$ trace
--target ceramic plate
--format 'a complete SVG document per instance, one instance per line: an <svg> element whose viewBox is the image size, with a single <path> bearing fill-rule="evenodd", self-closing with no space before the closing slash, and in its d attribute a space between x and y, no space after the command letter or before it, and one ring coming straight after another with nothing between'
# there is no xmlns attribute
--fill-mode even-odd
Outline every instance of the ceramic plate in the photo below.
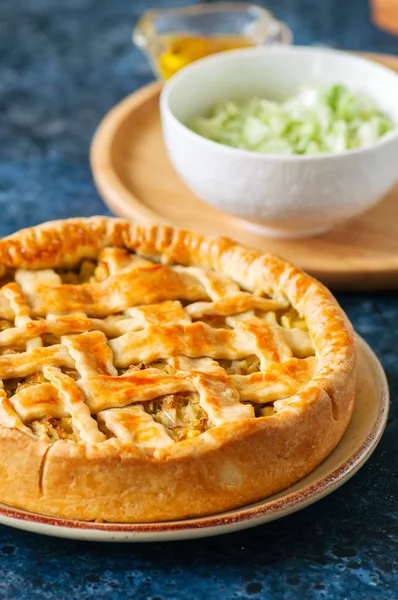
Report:
<svg viewBox="0 0 398 600"><path fill-rule="evenodd" d="M196 519L148 524L118 524L75 521L48 517L13 508L0 504L0 523L32 532L66 538L95 541L119 541L140 542L180 540L211 536L232 532L260 525L287 515L303 508L321 499L335 490L355 474L371 455L380 440L387 420L389 401L388 385L382 366L373 352L363 339L358 336L358 371L355 409L349 426L342 440L328 458L312 472L293 486L273 496L261 501L235 510Z"/></svg>

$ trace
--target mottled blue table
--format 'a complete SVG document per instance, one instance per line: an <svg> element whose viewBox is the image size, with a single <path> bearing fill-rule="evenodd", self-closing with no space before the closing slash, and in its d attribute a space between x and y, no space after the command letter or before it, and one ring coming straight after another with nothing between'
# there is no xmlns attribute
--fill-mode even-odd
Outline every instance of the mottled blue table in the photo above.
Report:
<svg viewBox="0 0 398 600"><path fill-rule="evenodd" d="M202 599L231 598L396 600L398 596L398 484L397 479L398 431L396 398L398 383L398 306L396 294L338 295L357 329L378 353L388 374L392 395L390 419L383 439L369 463L345 486L319 503L285 519L247 532L200 541L147 545L108 545L57 540L0 527L0 598L37 599L90 598L135 599ZM144 57L130 43L132 24L148 4L143 0L0 0L0 236L47 219L108 212L94 188L87 159L90 140L99 119L120 99L152 78ZM297 44L326 44L341 48L398 53L398 40L377 30L370 24L366 0L269 0L268 6L293 28ZM165 0L150 0L153 6L171 4Z"/></svg>

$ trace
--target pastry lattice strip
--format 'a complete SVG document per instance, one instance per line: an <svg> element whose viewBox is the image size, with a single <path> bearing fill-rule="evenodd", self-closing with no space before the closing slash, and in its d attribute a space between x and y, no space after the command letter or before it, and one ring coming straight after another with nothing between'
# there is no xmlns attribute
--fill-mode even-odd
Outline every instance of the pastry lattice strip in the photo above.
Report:
<svg viewBox="0 0 398 600"><path fill-rule="evenodd" d="M177 298L190 302L211 300L216 301L224 297L238 295L247 302L246 310L252 304L259 308L262 304L267 311L270 303L283 307L284 303L263 299L241 291L238 285L227 277L192 267L172 267L135 259L119 270L114 267L115 256L108 252L105 257L110 276L103 281L76 285L62 283L61 278L55 271L48 269L33 272L20 269L15 273L15 278L28 300L33 316L42 317L50 313L58 314L76 312L83 312L92 317L102 318L110 314L115 314L141 304L153 304ZM2 290L0 294L0 318L10 318L12 311L7 298Z"/></svg>

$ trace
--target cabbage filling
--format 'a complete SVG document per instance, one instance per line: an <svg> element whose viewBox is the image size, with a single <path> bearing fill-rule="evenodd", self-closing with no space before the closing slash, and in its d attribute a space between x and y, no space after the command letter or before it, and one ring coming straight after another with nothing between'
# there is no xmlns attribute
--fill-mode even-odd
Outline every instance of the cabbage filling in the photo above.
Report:
<svg viewBox="0 0 398 600"><path fill-rule="evenodd" d="M246 358L241 360L234 360L220 359L217 361L220 365L228 374L245 375L249 375L256 372L260 371L260 362L258 357L254 355L251 355Z"/></svg>
<svg viewBox="0 0 398 600"><path fill-rule="evenodd" d="M79 441L72 425L72 420L70 417L57 419L52 417L44 417L37 420L33 420L26 425L31 429L33 433L39 437L48 436L53 443L59 440L66 440Z"/></svg>
<svg viewBox="0 0 398 600"><path fill-rule="evenodd" d="M14 326L14 324L10 321L6 319L0 319L0 331L3 331L7 329L15 327Z"/></svg>
<svg viewBox="0 0 398 600"><path fill-rule="evenodd" d="M38 371L26 377L20 379L14 378L7 379L3 381L4 385L4 389L6 393L9 398L13 396L17 393L32 386L42 383L44 383L47 381L41 371Z"/></svg>
<svg viewBox="0 0 398 600"><path fill-rule="evenodd" d="M157 422L163 425L166 429L171 437L177 441L196 437L206 430L208 422L208 417L202 408L199 403L199 398L197 394L191 394L177 393L161 397L146 404L145 409L153 418Z"/></svg>
<svg viewBox="0 0 398 600"><path fill-rule="evenodd" d="M104 281L109 275L108 265L104 262L100 261L99 262L87 259L82 260L82 261L77 269L58 269L57 272L60 277L63 284L81 284Z"/></svg>
<svg viewBox="0 0 398 600"><path fill-rule="evenodd" d="M271 404L272 405L267 405L259 406L255 408L255 416L258 417L267 417L273 415L275 412L273 405Z"/></svg>

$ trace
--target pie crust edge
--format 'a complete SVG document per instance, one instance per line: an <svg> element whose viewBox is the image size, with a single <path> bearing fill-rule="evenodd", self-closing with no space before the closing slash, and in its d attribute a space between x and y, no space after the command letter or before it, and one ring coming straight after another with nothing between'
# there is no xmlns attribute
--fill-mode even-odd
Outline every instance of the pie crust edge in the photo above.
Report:
<svg viewBox="0 0 398 600"><path fill-rule="evenodd" d="M277 414L223 425L207 431L197 438L175 444L156 457L150 457L132 446L116 439L97 445L59 441L52 445L32 438L17 430L0 426L0 501L31 511L73 519L125 522L148 522L177 519L211 514L244 505L268 496L289 486L314 469L335 447L346 430L353 410L355 390L356 351L353 329L344 313L328 290L314 279L282 260L241 246L225 238L212 238L163 226L146 226L115 218L94 217L50 222L21 231L0 241L0 272L6 268L38 269L73 266L79 259L95 257L100 249L111 245L125 247L166 263L212 268L230 276L244 288L260 287L266 292L285 295L293 306L305 316L321 363L314 376Z"/></svg>

